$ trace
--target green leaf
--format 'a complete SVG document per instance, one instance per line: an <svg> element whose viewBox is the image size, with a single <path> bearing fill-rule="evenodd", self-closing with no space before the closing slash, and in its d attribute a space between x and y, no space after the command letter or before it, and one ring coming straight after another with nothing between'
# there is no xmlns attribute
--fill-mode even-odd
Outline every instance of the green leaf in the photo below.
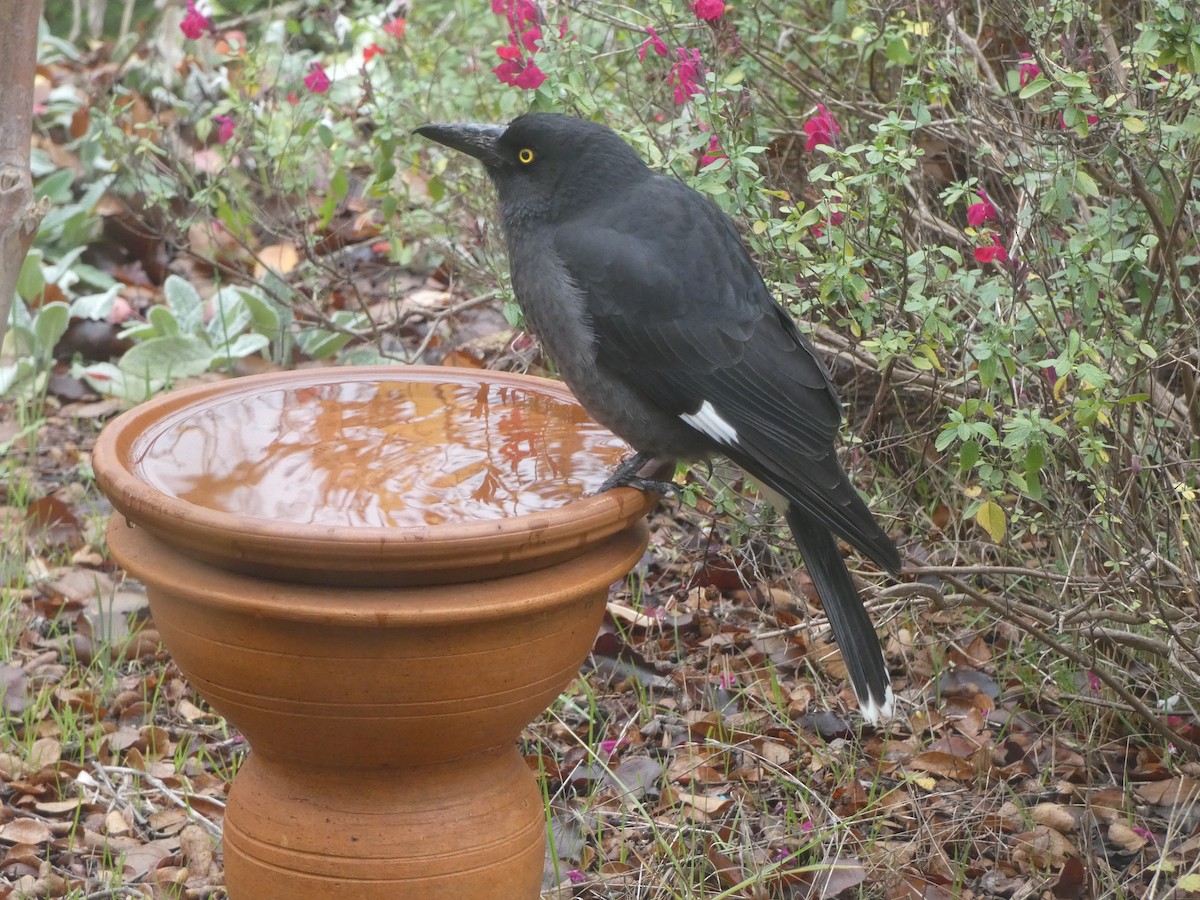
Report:
<svg viewBox="0 0 1200 900"><path fill-rule="evenodd" d="M213 314L206 327L206 332L213 347L221 348L246 330L252 321L252 315L244 300L240 288L228 286L214 294L212 304Z"/></svg>
<svg viewBox="0 0 1200 900"><path fill-rule="evenodd" d="M167 305L173 314L179 330L184 333L194 333L201 330L203 323L203 305L201 297L193 285L178 276L171 274L166 280L163 286L164 295Z"/></svg>
<svg viewBox="0 0 1200 900"><path fill-rule="evenodd" d="M153 338L135 346L124 355L118 364L121 371L148 381L177 379L202 374L210 368L214 358L213 352L204 340L193 336L180 334Z"/></svg>
<svg viewBox="0 0 1200 900"><path fill-rule="evenodd" d="M1145 132L1148 126L1144 120L1135 116L1129 116L1122 121L1123 127L1132 134L1140 134Z"/></svg>
<svg viewBox="0 0 1200 900"><path fill-rule="evenodd" d="M961 474L965 474L971 470L980 457L980 446L978 442L974 440L970 440L963 443L960 449L959 456L959 470Z"/></svg>
<svg viewBox="0 0 1200 900"><path fill-rule="evenodd" d="M1018 95L1021 99L1028 99L1051 87L1051 82L1043 76L1041 74L1032 81L1028 83L1025 87L1021 89Z"/></svg>
<svg viewBox="0 0 1200 900"><path fill-rule="evenodd" d="M180 327L173 311L165 306L156 306L149 309L147 313L147 319L151 327L153 336L176 336L182 333Z"/></svg>
<svg viewBox="0 0 1200 900"><path fill-rule="evenodd" d="M975 516L977 523L985 530L995 543L1001 544L1005 536L1007 523L1005 511L994 501L989 499L981 505Z"/></svg>
<svg viewBox="0 0 1200 900"><path fill-rule="evenodd" d="M41 295L45 288L45 280L42 269L43 255L42 250L34 248L30 250L25 259L18 277L16 288L18 295L27 301L32 301Z"/></svg>
<svg viewBox="0 0 1200 900"><path fill-rule="evenodd" d="M70 314L68 305L63 302L54 302L41 307L33 324L33 331L35 339L34 354L40 359L49 360L54 348L65 332L69 324Z"/></svg>

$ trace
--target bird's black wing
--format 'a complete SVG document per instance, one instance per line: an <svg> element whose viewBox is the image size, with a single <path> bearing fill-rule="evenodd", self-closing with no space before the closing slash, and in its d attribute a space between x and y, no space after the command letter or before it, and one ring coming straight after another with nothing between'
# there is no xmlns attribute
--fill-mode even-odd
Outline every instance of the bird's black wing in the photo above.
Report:
<svg viewBox="0 0 1200 900"><path fill-rule="evenodd" d="M840 403L815 350L769 294L731 221L709 201L673 179L655 177L639 195L603 205L558 227L553 238L554 251L583 296L595 337L597 364L672 417L695 415L707 403L720 422L692 419L689 424L706 434L733 461L890 570L900 568L896 550L847 479L835 455L834 444L841 419ZM722 439L721 423L731 426L737 437Z"/></svg>

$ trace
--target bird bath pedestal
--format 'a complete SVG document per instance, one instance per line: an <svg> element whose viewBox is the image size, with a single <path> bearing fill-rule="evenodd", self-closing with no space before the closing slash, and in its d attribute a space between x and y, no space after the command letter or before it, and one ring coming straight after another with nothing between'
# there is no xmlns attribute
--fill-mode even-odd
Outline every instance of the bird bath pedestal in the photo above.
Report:
<svg viewBox="0 0 1200 900"><path fill-rule="evenodd" d="M233 782L224 821L224 869L231 900L524 900L540 893L546 831L541 792L515 745L517 734L571 682L599 627L609 586L632 568L648 543L643 517L655 498L624 488L589 497L625 451L622 444L589 420L562 385L541 379L492 372L413 367L310 370L258 376L191 388L150 401L120 416L103 431L93 455L97 480L116 508L106 535L116 561L146 585L154 621L175 661L198 691L246 736L252 751Z"/></svg>

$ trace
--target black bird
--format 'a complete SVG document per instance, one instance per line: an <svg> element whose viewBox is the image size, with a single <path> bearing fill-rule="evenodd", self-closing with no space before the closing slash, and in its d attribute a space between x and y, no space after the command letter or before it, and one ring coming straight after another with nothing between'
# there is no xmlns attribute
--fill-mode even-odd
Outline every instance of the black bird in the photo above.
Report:
<svg viewBox="0 0 1200 900"><path fill-rule="evenodd" d="M604 125L557 114L528 113L505 126L482 124L430 124L415 132L480 160L496 187L515 293L529 326L587 412L638 451L605 485L654 486L637 474L653 458L695 460L722 454L751 475L786 518L828 615L864 718L871 723L892 714L893 695L880 643L835 542L836 533L891 573L900 571L900 554L850 483L834 452L841 419L840 399L813 347L766 287L732 221L709 200L673 178L654 173L625 141Z"/></svg>

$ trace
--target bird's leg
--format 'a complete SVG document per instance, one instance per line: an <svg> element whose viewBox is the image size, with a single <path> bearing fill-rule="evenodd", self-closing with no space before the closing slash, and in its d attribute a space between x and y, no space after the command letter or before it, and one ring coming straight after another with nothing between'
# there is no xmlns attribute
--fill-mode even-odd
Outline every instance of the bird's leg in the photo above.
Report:
<svg viewBox="0 0 1200 900"><path fill-rule="evenodd" d="M646 492L651 492L666 496L675 495L680 487L671 481L640 477L638 473L651 462L663 462L652 454L638 451L635 455L623 461L603 483L595 493L600 494L617 487L628 486Z"/></svg>

